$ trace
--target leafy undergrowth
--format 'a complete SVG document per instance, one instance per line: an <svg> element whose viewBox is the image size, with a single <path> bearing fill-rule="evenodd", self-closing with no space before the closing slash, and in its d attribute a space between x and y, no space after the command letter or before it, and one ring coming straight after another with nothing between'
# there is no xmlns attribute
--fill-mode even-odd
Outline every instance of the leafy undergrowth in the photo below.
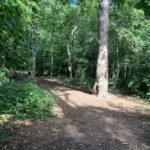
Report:
<svg viewBox="0 0 150 150"><path fill-rule="evenodd" d="M10 82L12 83L7 83L0 86L0 125L2 125L12 119L25 119L38 118L42 119L47 116L52 114L51 111L53 106L53 102L55 101L54 97L47 92L46 90L42 89L35 84L27 82Z"/></svg>
<svg viewBox="0 0 150 150"><path fill-rule="evenodd" d="M65 82L68 86L69 85L77 86L83 88L87 90L91 90L94 84L94 81L96 81L92 78L79 78L75 77L72 79L65 79Z"/></svg>
<svg viewBox="0 0 150 150"><path fill-rule="evenodd" d="M133 91L135 90L132 87L132 91L129 87L128 90L126 87L122 87L122 88L118 86L114 87L113 88L114 84L114 81L110 79L108 80L110 80L109 83L109 90L111 93L124 95L129 96L131 96L141 98L148 102L150 102L150 88L149 89L147 87L147 91L145 95L144 92L140 92L140 90ZM82 75L79 79L79 77L75 77L71 79L62 78L65 82L66 86L67 85L77 86L91 91L95 82L96 81L92 78L88 78L84 77L83 79ZM150 87L150 86L150 85L146 85L148 86Z"/></svg>

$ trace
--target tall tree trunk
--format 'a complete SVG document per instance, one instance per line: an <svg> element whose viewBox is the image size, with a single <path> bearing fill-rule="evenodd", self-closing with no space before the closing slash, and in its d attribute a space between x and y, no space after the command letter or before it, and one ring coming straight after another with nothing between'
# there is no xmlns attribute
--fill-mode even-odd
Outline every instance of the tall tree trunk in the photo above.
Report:
<svg viewBox="0 0 150 150"><path fill-rule="evenodd" d="M113 87L113 88L117 88L116 87L118 80L120 72L120 68L119 55L119 38L117 34L116 39L116 64L117 62L116 70L115 81Z"/></svg>
<svg viewBox="0 0 150 150"><path fill-rule="evenodd" d="M32 80L35 81L36 67L36 52L32 47L32 73L31 71Z"/></svg>
<svg viewBox="0 0 150 150"><path fill-rule="evenodd" d="M72 66L71 55L69 47L69 44L67 42L67 46L68 60L68 66L69 76L71 80L72 78Z"/></svg>
<svg viewBox="0 0 150 150"><path fill-rule="evenodd" d="M53 56L53 46L51 52L50 50L51 56L51 64L50 75L52 79L53 76L53 61L54 63Z"/></svg>
<svg viewBox="0 0 150 150"><path fill-rule="evenodd" d="M98 96L100 99L103 98L107 98L108 92L108 32L109 14L109 0L102 0L101 5L101 7L99 9L99 19L100 23L99 32L100 37L99 38L99 51L97 63L97 78L98 92Z"/></svg>

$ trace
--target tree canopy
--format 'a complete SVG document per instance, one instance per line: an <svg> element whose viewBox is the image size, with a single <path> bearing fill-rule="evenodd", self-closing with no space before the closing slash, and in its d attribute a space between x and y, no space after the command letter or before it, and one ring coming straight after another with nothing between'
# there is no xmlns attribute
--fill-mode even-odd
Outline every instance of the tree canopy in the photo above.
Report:
<svg viewBox="0 0 150 150"><path fill-rule="evenodd" d="M26 71L30 72L33 68L33 58L35 58L36 75L42 75L65 78L67 82L91 89L96 77L96 66L98 51L98 18L99 0L92 0L94 1L86 0L75 1L63 0L14 0L0 0L0 68L0 83L4 81L5 71L6 70L10 72L19 71ZM125 93L140 96L147 99L150 99L150 38L150 2L146 0L112 0L110 6L110 14L108 50L109 54L109 87L113 90L118 90ZM76 7L72 7L71 3L78 4Z"/></svg>

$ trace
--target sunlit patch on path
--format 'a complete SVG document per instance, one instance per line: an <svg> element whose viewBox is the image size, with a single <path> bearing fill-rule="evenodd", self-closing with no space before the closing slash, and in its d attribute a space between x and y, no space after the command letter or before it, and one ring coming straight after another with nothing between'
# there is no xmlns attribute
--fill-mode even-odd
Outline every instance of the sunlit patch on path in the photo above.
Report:
<svg viewBox="0 0 150 150"><path fill-rule="evenodd" d="M150 115L149 110L141 110L137 108L140 106L147 105L142 102L130 97L125 97L114 95L109 92L109 98L105 101L101 101L95 96L89 93L75 88L71 88L64 85L62 81L57 80L43 79L37 79L37 83L39 86L51 91L56 96L58 100L53 110L56 115L52 118L48 118L42 121L34 121L29 125L27 126L21 123L20 124L20 131L14 136L9 139L7 139L7 143L4 149L12 149L34 150L32 149L41 150L106 150L150 150L150 124L148 123L150 120Z"/></svg>

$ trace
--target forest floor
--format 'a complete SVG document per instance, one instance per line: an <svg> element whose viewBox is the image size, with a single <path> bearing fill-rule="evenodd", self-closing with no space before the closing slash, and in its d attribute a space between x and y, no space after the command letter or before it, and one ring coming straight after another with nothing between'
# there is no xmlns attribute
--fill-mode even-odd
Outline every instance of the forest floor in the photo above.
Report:
<svg viewBox="0 0 150 150"><path fill-rule="evenodd" d="M89 92L84 91L76 88L65 86L62 81L54 79L53 80L47 79L38 78L37 83L39 86L51 91L58 99L57 103L55 104L54 113L58 115L54 116L56 117L48 118L45 120L34 120L18 121L14 123L17 133L2 141L0 144L2 144L1 149L4 150L150 150L150 104L146 103L141 100L131 97L116 95L109 93L109 97L108 100L99 100L96 96Z"/></svg>

